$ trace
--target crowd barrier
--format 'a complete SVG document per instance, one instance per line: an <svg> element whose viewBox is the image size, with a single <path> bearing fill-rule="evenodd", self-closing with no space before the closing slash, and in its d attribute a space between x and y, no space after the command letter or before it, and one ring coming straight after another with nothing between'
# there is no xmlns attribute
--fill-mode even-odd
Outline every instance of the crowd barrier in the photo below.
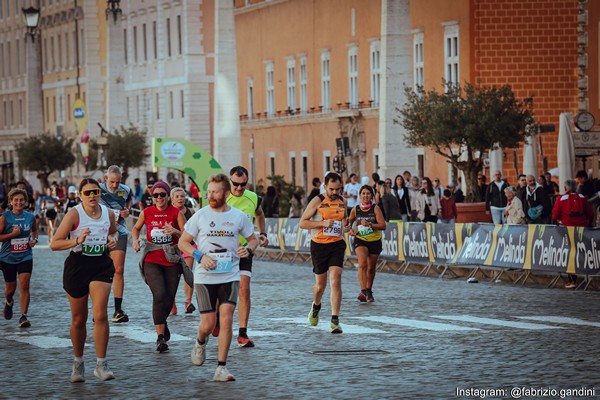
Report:
<svg viewBox="0 0 600 400"><path fill-rule="evenodd" d="M517 270L525 272L538 271L561 274L573 274L589 276L600 276L600 249L597 244L600 239L600 230L590 228L547 225L497 225L486 223L469 223L443 224L412 222L390 222L382 233L383 251L379 258L382 260L438 266L492 267L504 270ZM269 241L268 248L299 255L306 255L310 253L310 231L299 228L299 218L266 218L266 231ZM345 234L347 245L347 255L351 255L353 236Z"/></svg>

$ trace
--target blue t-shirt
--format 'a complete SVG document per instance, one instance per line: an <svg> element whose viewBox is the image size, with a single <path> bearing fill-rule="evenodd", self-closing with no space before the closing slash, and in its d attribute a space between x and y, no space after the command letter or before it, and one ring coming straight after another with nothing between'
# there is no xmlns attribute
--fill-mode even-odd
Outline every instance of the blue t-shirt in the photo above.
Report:
<svg viewBox="0 0 600 400"><path fill-rule="evenodd" d="M118 216L117 223L117 229L120 235L127 235L128 233L125 219L119 215L120 211L126 208L127 203L131 197L131 190L127 185L120 184L117 190L113 193L110 192L105 181L100 184L101 194L100 203L110 209L112 209L116 216Z"/></svg>
<svg viewBox="0 0 600 400"><path fill-rule="evenodd" d="M19 236L8 240L2 243L0 250L0 261L9 264L18 264L32 259L32 250L29 244L30 236L32 228L35 223L34 215L30 212L24 211L19 215L14 214L10 209L1 214L5 217L5 227L2 234L6 234L12 232L15 225L20 227L20 232Z"/></svg>

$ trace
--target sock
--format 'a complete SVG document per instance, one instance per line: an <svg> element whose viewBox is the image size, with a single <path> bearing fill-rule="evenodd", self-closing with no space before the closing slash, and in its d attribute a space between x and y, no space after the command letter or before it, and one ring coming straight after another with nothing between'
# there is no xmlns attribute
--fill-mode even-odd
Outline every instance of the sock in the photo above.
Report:
<svg viewBox="0 0 600 400"><path fill-rule="evenodd" d="M205 344L205 340L201 341L198 337L197 340L198 344L203 345Z"/></svg>
<svg viewBox="0 0 600 400"><path fill-rule="evenodd" d="M106 358L99 358L98 356L97 360L97 364L101 364L102 362L106 361Z"/></svg>
<svg viewBox="0 0 600 400"><path fill-rule="evenodd" d="M335 315L332 315L331 322L335 324L338 324L339 322L339 316Z"/></svg>
<svg viewBox="0 0 600 400"><path fill-rule="evenodd" d="M226 362L224 361L218 361L218 366L225 366L226 364Z"/></svg>
<svg viewBox="0 0 600 400"><path fill-rule="evenodd" d="M367 291L369 289L361 289L361 293L365 295L366 297Z"/></svg>
<svg viewBox="0 0 600 400"><path fill-rule="evenodd" d="M121 310L122 302L122 300L124 299L115 297L114 300L115 312Z"/></svg>
<svg viewBox="0 0 600 400"><path fill-rule="evenodd" d="M247 328L239 328L239 336L240 336L244 338L248 338L247 333Z"/></svg>
<svg viewBox="0 0 600 400"><path fill-rule="evenodd" d="M25 317L26 318L27 318L26 314L21 314L21 318Z"/></svg>
<svg viewBox="0 0 600 400"><path fill-rule="evenodd" d="M5 301L8 306L13 306L14 304L14 302L12 298L9 300L7 297L6 301Z"/></svg>
<svg viewBox="0 0 600 400"><path fill-rule="evenodd" d="M74 361L79 362L83 362L83 356L79 357L75 356L74 359Z"/></svg>
<svg viewBox="0 0 600 400"><path fill-rule="evenodd" d="M185 304L187 305L191 303L191 298L186 298Z"/></svg>
<svg viewBox="0 0 600 400"><path fill-rule="evenodd" d="M315 311L320 311L321 307L321 304L317 305L313 303L313 305L312 306Z"/></svg>

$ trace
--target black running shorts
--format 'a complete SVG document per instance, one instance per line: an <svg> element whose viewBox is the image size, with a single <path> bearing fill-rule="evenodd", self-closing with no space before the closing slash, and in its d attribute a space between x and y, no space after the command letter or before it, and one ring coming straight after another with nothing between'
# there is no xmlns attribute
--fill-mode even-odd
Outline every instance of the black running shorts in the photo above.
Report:
<svg viewBox="0 0 600 400"><path fill-rule="evenodd" d="M310 248L313 267L313 272L318 275L328 272L329 267L343 267L345 257L346 243L343 239L332 243L322 244L311 241L311 248Z"/></svg>
<svg viewBox="0 0 600 400"><path fill-rule="evenodd" d="M17 274L26 273L32 274L32 267L33 263L31 259L17 264L11 264L0 262L0 267L3 273L5 282L10 283L15 282L17 278Z"/></svg>
<svg viewBox="0 0 600 400"><path fill-rule="evenodd" d="M354 239L353 246L355 250L358 247L366 247L368 250L368 254L379 255L382 251L382 243L381 239L374 241L365 241L355 237Z"/></svg>
<svg viewBox="0 0 600 400"><path fill-rule="evenodd" d="M222 304L227 303L236 305L238 297L239 287L239 281L234 281L230 282L217 284L194 284L197 296L198 309L201 314L216 312L217 299L221 305Z"/></svg>
<svg viewBox="0 0 600 400"><path fill-rule="evenodd" d="M64 263L63 282L63 288L72 298L80 298L89 294L89 286L92 281L96 281L112 283L115 270L113 262L106 252L103 255L95 257L82 255L81 253L71 252Z"/></svg>

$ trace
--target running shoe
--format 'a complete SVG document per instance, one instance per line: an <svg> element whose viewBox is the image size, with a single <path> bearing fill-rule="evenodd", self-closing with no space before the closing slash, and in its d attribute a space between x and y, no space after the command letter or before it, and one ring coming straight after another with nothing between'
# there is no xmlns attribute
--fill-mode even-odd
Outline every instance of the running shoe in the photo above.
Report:
<svg viewBox="0 0 600 400"><path fill-rule="evenodd" d="M165 328L164 333L165 341L168 342L170 340L171 336L170 329L169 331L168 325L169 324L165 323Z"/></svg>
<svg viewBox="0 0 600 400"><path fill-rule="evenodd" d="M341 334L343 331L339 322L335 323L333 321L330 323L331 333L334 334Z"/></svg>
<svg viewBox="0 0 600 400"><path fill-rule="evenodd" d="M114 379L114 375L110 368L109 367L107 361L103 361L96 364L96 367L94 371L94 375L98 378L103 381Z"/></svg>
<svg viewBox="0 0 600 400"><path fill-rule="evenodd" d="M576 288L576 283L574 282L568 282L565 284L565 288L569 289L574 288ZM8 317L7 319L9 319Z"/></svg>
<svg viewBox="0 0 600 400"><path fill-rule="evenodd" d="M73 364L72 373L70 379L72 383L80 382L84 382L85 380L85 376L84 378L85 371L84 362L74 361Z"/></svg>
<svg viewBox="0 0 600 400"><path fill-rule="evenodd" d="M239 347L248 348L254 347L255 346L253 341L247 337L238 336L237 340L238 344Z"/></svg>
<svg viewBox="0 0 600 400"><path fill-rule="evenodd" d="M370 290L367 291L366 300L368 302L373 302L375 301L373 296L373 292Z"/></svg>
<svg viewBox="0 0 600 400"><path fill-rule="evenodd" d="M8 304L8 302L5 302L5 306L3 310L3 315L6 320L8 320L12 319L13 314L13 310L14 300L12 304Z"/></svg>
<svg viewBox="0 0 600 400"><path fill-rule="evenodd" d="M198 339L195 340L195 343L191 353L191 360L194 365L201 366L205 362L206 356L206 348L208 341L209 337L207 336L205 340L204 344L201 345L198 341Z"/></svg>
<svg viewBox="0 0 600 400"><path fill-rule="evenodd" d="M112 320L112 322L117 323L124 323L129 321L128 315L125 314L121 308L114 313Z"/></svg>
<svg viewBox="0 0 600 400"><path fill-rule="evenodd" d="M156 351L161 352L159 353L167 352L169 349L167 342L165 338L165 335L158 335L158 337L156 341Z"/></svg>
<svg viewBox="0 0 600 400"><path fill-rule="evenodd" d="M18 323L19 328L27 328L31 326L31 324L26 315L22 315L19 320L19 325Z"/></svg>
<svg viewBox="0 0 600 400"><path fill-rule="evenodd" d="M185 313L188 314L189 314L193 313L196 309L196 307L190 302L191 303L186 303L185 308Z"/></svg>
<svg viewBox="0 0 600 400"><path fill-rule="evenodd" d="M216 324L212 332L212 336L214 337L218 337L220 332L220 325L218 319L216 323Z"/></svg>
<svg viewBox="0 0 600 400"><path fill-rule="evenodd" d="M308 316L308 321L311 326L315 326L318 325L319 319L319 311L321 310L315 310L314 307L314 303L312 307L311 305L311 309Z"/></svg>
<svg viewBox="0 0 600 400"><path fill-rule="evenodd" d="M361 291L357 298L361 303L367 302L367 298L365 294Z"/></svg>
<svg viewBox="0 0 600 400"><path fill-rule="evenodd" d="M223 366L219 365L216 370L213 379L215 381L224 382L231 381L235 381L235 380L234 376L230 373L229 372L225 366Z"/></svg>
<svg viewBox="0 0 600 400"><path fill-rule="evenodd" d="M176 315L177 313L177 307L175 301L172 306L172 308L170 314L171 315Z"/></svg>

